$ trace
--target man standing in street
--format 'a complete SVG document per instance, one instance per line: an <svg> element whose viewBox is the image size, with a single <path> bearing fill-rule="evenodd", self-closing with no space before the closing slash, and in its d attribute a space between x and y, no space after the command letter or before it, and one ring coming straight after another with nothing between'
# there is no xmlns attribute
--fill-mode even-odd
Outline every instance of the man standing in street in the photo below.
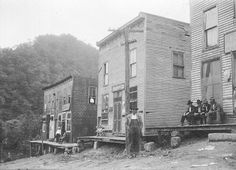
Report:
<svg viewBox="0 0 236 170"><path fill-rule="evenodd" d="M129 147L128 145L129 152L126 153L130 153L129 158L136 157L140 150L141 138L142 132L141 134L142 125L142 121L141 117L137 114L137 108L132 108L131 110L131 114L128 114L126 124L127 122L128 137Z"/></svg>

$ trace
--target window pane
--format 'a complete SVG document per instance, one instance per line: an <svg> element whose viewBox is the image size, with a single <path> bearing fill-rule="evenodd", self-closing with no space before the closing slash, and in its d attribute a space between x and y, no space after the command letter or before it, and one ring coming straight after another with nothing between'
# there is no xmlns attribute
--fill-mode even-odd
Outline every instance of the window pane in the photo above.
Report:
<svg viewBox="0 0 236 170"><path fill-rule="evenodd" d="M135 63L136 63L136 49L134 49L130 51L130 64Z"/></svg>
<svg viewBox="0 0 236 170"><path fill-rule="evenodd" d="M137 86L132 87L130 88L130 92L133 92L137 91Z"/></svg>
<svg viewBox="0 0 236 170"><path fill-rule="evenodd" d="M205 12L205 22L206 26L205 24L205 29L208 29L212 27L217 26L218 20L217 12L217 8L215 8L217 7L213 8Z"/></svg>
<svg viewBox="0 0 236 170"><path fill-rule="evenodd" d="M136 76L136 64L132 64L131 67L131 71L130 69L131 74L131 78L132 77Z"/></svg>
<svg viewBox="0 0 236 170"><path fill-rule="evenodd" d="M179 67L178 70L178 77L184 78L182 77L184 77L184 73L183 68Z"/></svg>
<svg viewBox="0 0 236 170"><path fill-rule="evenodd" d="M206 31L207 46L212 46L217 45L218 41L218 31L217 27L210 29Z"/></svg>
<svg viewBox="0 0 236 170"><path fill-rule="evenodd" d="M104 76L104 85L108 85L108 74L107 74L105 75Z"/></svg>
<svg viewBox="0 0 236 170"><path fill-rule="evenodd" d="M184 66L183 58L183 54L181 53L179 53L178 60L178 65L180 66Z"/></svg>
<svg viewBox="0 0 236 170"><path fill-rule="evenodd" d="M179 67L175 66L173 68L173 73L174 77L178 77L178 68Z"/></svg>
<svg viewBox="0 0 236 170"><path fill-rule="evenodd" d="M178 65L178 54L174 52L173 55L173 64Z"/></svg>
<svg viewBox="0 0 236 170"><path fill-rule="evenodd" d="M108 63L105 63L104 66L104 74L108 74Z"/></svg>

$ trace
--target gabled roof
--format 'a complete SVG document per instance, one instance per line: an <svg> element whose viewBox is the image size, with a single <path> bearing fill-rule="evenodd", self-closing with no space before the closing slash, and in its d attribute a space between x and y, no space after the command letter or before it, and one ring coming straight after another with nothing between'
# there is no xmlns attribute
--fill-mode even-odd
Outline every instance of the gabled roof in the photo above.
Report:
<svg viewBox="0 0 236 170"><path fill-rule="evenodd" d="M113 39L115 37L120 34L121 34L122 31L124 31L124 29L130 26L132 26L136 24L138 22L145 18L145 13L141 12L140 11L139 15L124 25L120 27L115 31L114 31L110 34L101 40L96 43L96 44L99 48L101 46L106 42Z"/></svg>

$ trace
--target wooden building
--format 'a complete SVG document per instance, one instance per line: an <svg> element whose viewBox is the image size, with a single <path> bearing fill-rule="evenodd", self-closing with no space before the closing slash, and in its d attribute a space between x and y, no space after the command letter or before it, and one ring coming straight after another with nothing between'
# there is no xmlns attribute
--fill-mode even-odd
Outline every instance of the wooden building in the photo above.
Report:
<svg viewBox="0 0 236 170"><path fill-rule="evenodd" d="M83 136L94 135L96 131L96 119L97 101L96 96L97 92L97 81L96 79L80 77L81 76L70 76L56 83L49 86L43 88L44 94L44 106L43 125L42 129L44 134L44 139L50 139L54 138L57 128L61 126L62 134L66 131L69 135L70 142L76 142L76 138L79 136Z"/></svg>
<svg viewBox="0 0 236 170"><path fill-rule="evenodd" d="M191 42L192 62L191 85L192 83L191 95L192 100L203 99L208 99L213 96L219 104L220 103L227 116L226 122L231 123L235 122L236 93L236 17L236 4L235 0L190 0L191 28Z"/></svg>
<svg viewBox="0 0 236 170"><path fill-rule="evenodd" d="M119 28L97 43L99 48L98 75L98 109L97 107L98 124L104 126L107 136L121 136L125 134L125 122L126 118L125 107L125 56L124 35L123 33L125 29L136 30L141 30L141 32L130 32L129 36L130 46L129 44L130 60L130 80L130 106L139 108L138 112L142 117L144 124L143 132L144 136L148 132L148 128L179 125L181 114L185 111L187 102L190 98L190 77L191 67L190 44L190 29L189 24L182 22L146 13L140 13L137 17Z"/></svg>

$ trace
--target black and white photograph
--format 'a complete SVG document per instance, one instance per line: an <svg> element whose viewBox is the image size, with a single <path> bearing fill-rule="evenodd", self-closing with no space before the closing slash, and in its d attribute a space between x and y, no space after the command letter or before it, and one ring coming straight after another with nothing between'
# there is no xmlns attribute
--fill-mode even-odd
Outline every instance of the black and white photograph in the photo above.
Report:
<svg viewBox="0 0 236 170"><path fill-rule="evenodd" d="M236 170L236 0L0 0L0 170L7 170L104 170Z"/></svg>

